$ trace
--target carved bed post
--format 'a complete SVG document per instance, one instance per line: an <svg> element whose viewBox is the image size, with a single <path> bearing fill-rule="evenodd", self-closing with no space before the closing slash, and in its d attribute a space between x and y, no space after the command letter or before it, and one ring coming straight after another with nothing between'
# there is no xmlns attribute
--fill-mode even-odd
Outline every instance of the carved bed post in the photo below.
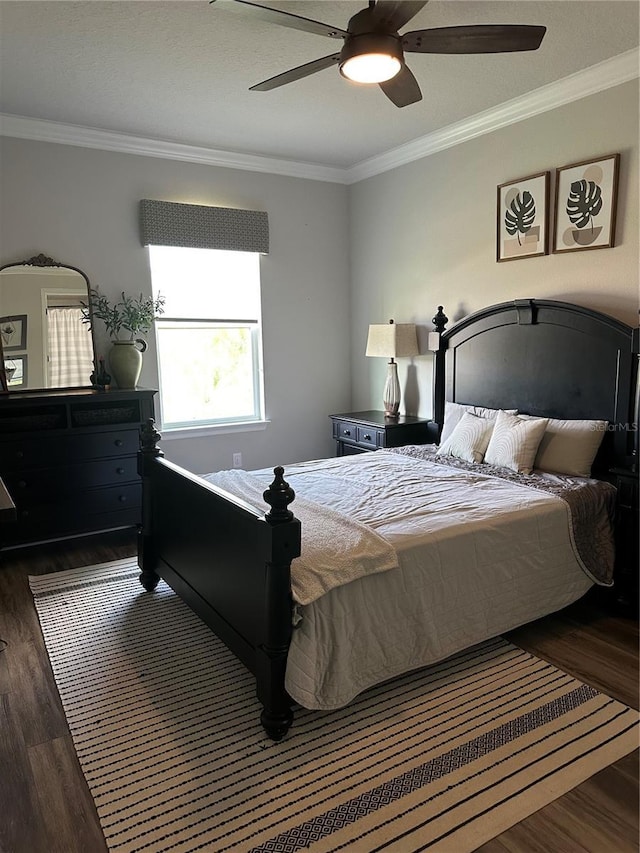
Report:
<svg viewBox="0 0 640 853"><path fill-rule="evenodd" d="M443 311L443 306L438 306L437 314L432 318L435 332L439 334L440 338L439 343L439 349L435 352L433 376L433 418L439 426L441 431L444 420L445 388L445 358L446 346L443 345L442 337L448 318Z"/></svg>
<svg viewBox="0 0 640 853"><path fill-rule="evenodd" d="M154 590L160 579L155 570L156 566L156 555L153 537L150 473L149 469L155 459L164 455L157 445L161 438L161 434L156 430L154 420L150 417L141 428L141 436L140 449L138 453L138 472L142 479L142 523L138 530L138 562L141 572L139 579L143 587L148 591Z"/></svg>
<svg viewBox="0 0 640 853"><path fill-rule="evenodd" d="M273 481L262 497L272 508L265 516L265 521L272 526L272 560L266 565L264 613L264 640L256 651L256 676L258 697L263 706L261 722L270 739L280 740L285 736L293 720L291 701L284 687L286 665L292 630L292 603L290 573L291 561L301 553L301 525L288 507L295 497L294 491L283 478L284 471L283 467L275 467Z"/></svg>

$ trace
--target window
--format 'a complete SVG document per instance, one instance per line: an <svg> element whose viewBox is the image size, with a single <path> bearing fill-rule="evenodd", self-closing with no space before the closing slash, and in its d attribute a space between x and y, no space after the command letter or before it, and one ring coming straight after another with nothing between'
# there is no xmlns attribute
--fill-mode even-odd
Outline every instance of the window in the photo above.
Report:
<svg viewBox="0 0 640 853"><path fill-rule="evenodd" d="M264 419L259 253L251 252L149 245L153 298L160 294L165 298L164 313L154 322L159 363L161 416L164 429L253 422Z"/></svg>

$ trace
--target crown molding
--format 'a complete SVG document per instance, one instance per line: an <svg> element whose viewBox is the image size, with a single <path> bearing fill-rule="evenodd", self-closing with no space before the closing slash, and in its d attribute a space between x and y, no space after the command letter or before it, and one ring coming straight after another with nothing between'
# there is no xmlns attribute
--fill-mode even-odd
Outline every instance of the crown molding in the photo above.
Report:
<svg viewBox="0 0 640 853"><path fill-rule="evenodd" d="M572 102L632 80L640 76L640 49L636 48L532 91L518 98L511 100L391 150L381 155L360 162L347 170L347 183L351 184L423 158L435 153Z"/></svg>
<svg viewBox="0 0 640 853"><path fill-rule="evenodd" d="M323 165L231 152L167 141L144 138L122 133L8 114L0 114L0 136L16 137L30 140L104 150L215 166L330 182L345 183L345 169Z"/></svg>
<svg viewBox="0 0 640 853"><path fill-rule="evenodd" d="M351 184L423 158L440 151L634 79L640 76L640 49L635 48L519 97L347 168L343 168L225 151L179 143L144 138L122 133L0 113L0 136L4 136L174 160L342 184Z"/></svg>

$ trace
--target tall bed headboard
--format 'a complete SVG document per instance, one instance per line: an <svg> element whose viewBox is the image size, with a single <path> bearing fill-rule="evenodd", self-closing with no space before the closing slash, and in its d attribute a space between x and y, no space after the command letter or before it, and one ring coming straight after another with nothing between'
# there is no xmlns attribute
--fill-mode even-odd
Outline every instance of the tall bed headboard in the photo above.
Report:
<svg viewBox="0 0 640 853"><path fill-rule="evenodd" d="M596 464L599 469L617 464L629 467L637 462L638 350L638 330L604 314L572 304L552 300L520 299L487 307L462 319L441 335L440 349L436 356L435 377L434 416L439 425L443 423L445 401L499 408L517 408L521 413L558 418L606 420L609 425Z"/></svg>

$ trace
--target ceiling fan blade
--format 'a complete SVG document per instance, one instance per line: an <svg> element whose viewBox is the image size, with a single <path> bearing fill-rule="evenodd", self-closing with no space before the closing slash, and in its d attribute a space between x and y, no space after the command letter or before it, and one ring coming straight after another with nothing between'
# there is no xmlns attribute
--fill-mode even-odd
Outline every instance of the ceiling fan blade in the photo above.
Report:
<svg viewBox="0 0 640 853"><path fill-rule="evenodd" d="M250 91L268 91L303 78L337 64L340 60L340 52L332 55L324 57L297 67L268 79L260 83L250 87Z"/></svg>
<svg viewBox="0 0 640 853"><path fill-rule="evenodd" d="M310 33L336 38L345 38L349 33L339 28L276 9L264 6L245 0L209 0L210 5L217 2L219 6L231 11L238 13L251 15L255 19L261 19L268 22Z"/></svg>
<svg viewBox="0 0 640 853"><path fill-rule="evenodd" d="M394 77L387 81L378 84L386 96L398 107L403 107L419 101L423 98L416 79L413 74L405 64L400 72Z"/></svg>
<svg viewBox="0 0 640 853"><path fill-rule="evenodd" d="M378 0L372 10L372 16L376 24L380 24L386 29L396 32L407 23L427 4L428 0Z"/></svg>
<svg viewBox="0 0 640 853"><path fill-rule="evenodd" d="M517 25L469 25L421 30L410 32L402 36L402 48L408 52L454 54L465 54L507 52L536 50L540 45L547 29L543 26Z"/></svg>

